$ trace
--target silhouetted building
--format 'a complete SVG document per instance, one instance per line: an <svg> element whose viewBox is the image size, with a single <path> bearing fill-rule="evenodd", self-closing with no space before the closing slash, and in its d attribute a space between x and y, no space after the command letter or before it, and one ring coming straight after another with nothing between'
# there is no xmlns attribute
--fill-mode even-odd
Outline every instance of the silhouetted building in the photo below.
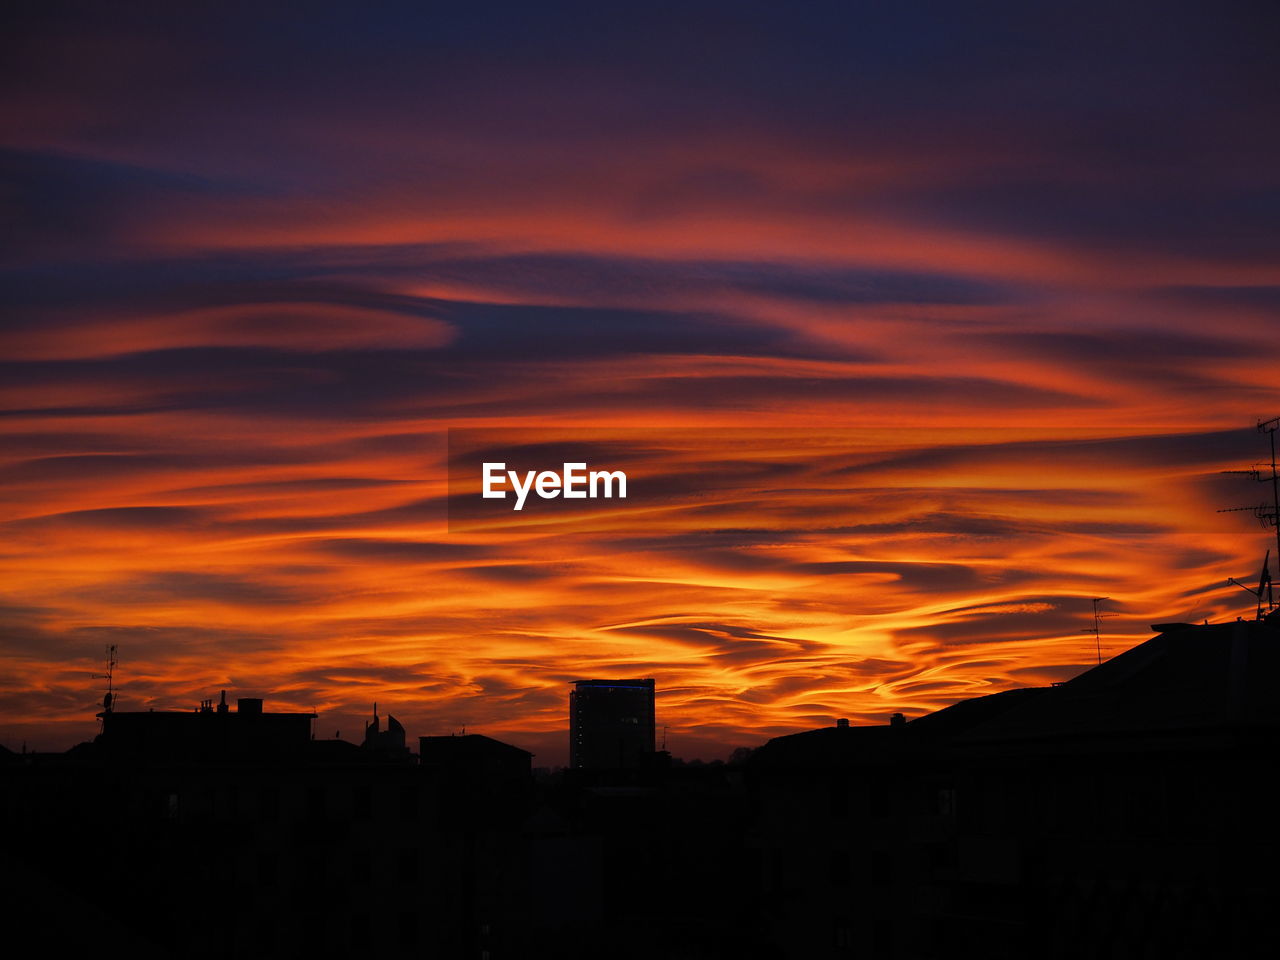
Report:
<svg viewBox="0 0 1280 960"><path fill-rule="evenodd" d="M432 910L441 918L432 925L431 955L446 957L518 957L530 955L523 947L528 938L528 867L521 829L530 811L533 786L530 752L481 734L419 737L419 771L432 796L432 818L423 828L435 862L427 891Z"/></svg>
<svg viewBox="0 0 1280 960"><path fill-rule="evenodd" d="M0 753L0 819L18 826L6 840L27 904L84 904L130 929L132 953L194 958L459 957L649 960L756 960L849 958L1248 956L1273 926L1280 821L1270 808L1273 759L1280 741L1280 700L1272 691L1280 666L1279 613L1264 620L1209 625L1159 624L1156 637L1065 683L974 698L911 721L897 714L879 726L835 725L773 739L739 764L681 764L653 751L653 679L578 682L572 700L575 769L533 785L528 752L484 736L422 737L419 763L405 762L403 728L391 718L366 725L365 745L309 739L310 714L265 714L258 700L207 702L194 713L104 713L102 737L61 754ZM53 925L41 935L59 956L83 941Z"/></svg>
<svg viewBox="0 0 1280 960"><path fill-rule="evenodd" d="M74 909L90 918L109 916L133 935L111 936L136 956L206 958L447 957L522 957L526 895L520 826L530 810L529 753L486 737L428 738L427 765L407 762L403 728L390 717L366 725L366 747L338 740L310 740L310 714L266 714L260 700L241 699L237 710L224 697L193 712L103 713L105 731L96 741L59 754L0 755L0 820L23 826L6 837L6 852L27 900ZM41 943L58 956L88 940L64 924L39 930ZM27 911L28 918L64 917L52 907ZM85 870L84 862L107 865L106 870Z"/></svg>
<svg viewBox="0 0 1280 960"><path fill-rule="evenodd" d="M754 895L755 872L744 843L747 809L740 768L722 763L694 764L673 763L667 762L626 769L566 771L567 775L543 787L537 812L524 823L529 853L529 938L516 956L569 960L677 958L684 960L758 960L772 955L759 949L762 931Z"/></svg>
<svg viewBox="0 0 1280 960"><path fill-rule="evenodd" d="M375 703L372 720L366 724L362 748L388 759L409 759L409 752L406 742L406 735L403 725L392 715L388 714L386 728L382 729Z"/></svg>
<svg viewBox="0 0 1280 960"><path fill-rule="evenodd" d="M654 752L655 728L655 680L649 679L591 680L577 681L570 695L570 766L575 769L600 770L636 768L640 766L646 756Z"/></svg>
<svg viewBox="0 0 1280 960"><path fill-rule="evenodd" d="M1273 687L1280 663L1280 616L1212 625L1158 624L1157 636L1066 682L1051 687L1020 689L966 701L908 722L866 727L840 725L770 740L747 765L757 810L751 840L760 853L762 905L773 935L787 957L1024 957L1253 956L1249 944L1268 931L1278 885L1271 865L1280 850L1279 821L1267 808L1269 763L1280 740L1280 704Z"/></svg>
<svg viewBox="0 0 1280 960"><path fill-rule="evenodd" d="M423 769L449 781L456 788L463 785L471 792L509 795L513 793L527 795L532 783L531 761L533 754L525 750L483 735L465 734L460 736L424 736L419 738L419 763Z"/></svg>
<svg viewBox="0 0 1280 960"><path fill-rule="evenodd" d="M263 700L256 698L239 698L236 711L230 710L223 690L219 704L207 699L194 711L154 711L124 712L108 710L98 714L103 726L97 744L108 754L149 760L188 759L274 758L302 754L311 738L311 723L315 713L268 713L263 710Z"/></svg>

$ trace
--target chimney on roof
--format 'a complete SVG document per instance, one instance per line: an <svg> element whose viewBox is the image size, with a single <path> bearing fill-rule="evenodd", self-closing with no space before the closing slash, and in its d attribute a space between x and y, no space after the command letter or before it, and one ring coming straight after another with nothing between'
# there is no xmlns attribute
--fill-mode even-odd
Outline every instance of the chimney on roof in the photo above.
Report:
<svg viewBox="0 0 1280 960"><path fill-rule="evenodd" d="M893 727L898 727L906 725L906 719L904 714L899 712L892 715L890 721L890 725Z"/></svg>
<svg viewBox="0 0 1280 960"><path fill-rule="evenodd" d="M837 728L849 728L849 720L846 718L837 719L836 724Z"/></svg>
<svg viewBox="0 0 1280 960"><path fill-rule="evenodd" d="M220 699L217 708L217 713L228 713L228 706L226 698L226 692L224 688L221 692Z"/></svg>

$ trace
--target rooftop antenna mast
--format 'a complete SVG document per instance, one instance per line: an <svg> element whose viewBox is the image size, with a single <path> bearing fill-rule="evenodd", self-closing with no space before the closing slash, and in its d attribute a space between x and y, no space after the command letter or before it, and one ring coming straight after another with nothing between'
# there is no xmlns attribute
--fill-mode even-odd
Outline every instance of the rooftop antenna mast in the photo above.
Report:
<svg viewBox="0 0 1280 960"><path fill-rule="evenodd" d="M111 713L114 707L116 698L114 687L114 672L118 662L118 647L115 643L106 646L107 664L105 673L92 675L92 679L107 679L107 690L102 701L103 713Z"/></svg>
<svg viewBox="0 0 1280 960"><path fill-rule="evenodd" d="M1280 426L1280 417L1276 417L1266 421L1259 421L1257 425L1257 431L1268 434L1270 447L1270 477L1256 477L1261 482L1270 482L1273 496L1272 506L1267 518L1276 529L1277 554L1280 559L1280 475L1277 470L1276 436L1277 430Z"/></svg>
<svg viewBox="0 0 1280 960"><path fill-rule="evenodd" d="M1085 628L1080 632L1093 634L1095 639L1095 647L1098 666L1102 663L1100 640L1100 629L1101 621L1115 615L1101 612L1101 603L1111 598L1107 597L1092 599L1094 622L1092 628Z"/></svg>
<svg viewBox="0 0 1280 960"><path fill-rule="evenodd" d="M1222 471L1226 473L1249 475L1259 482L1271 484L1272 501L1269 505L1264 503L1254 507L1225 508L1217 512L1252 512L1264 528L1274 527L1276 531L1276 553L1280 559L1280 474L1278 470L1276 446L1276 434L1280 426L1280 417L1257 422L1257 432L1268 434L1270 450L1270 465L1257 465L1249 470ZM1258 620L1277 608L1273 593L1269 565L1269 549L1264 561L1258 586L1256 590L1230 577L1228 583L1241 587L1256 597Z"/></svg>
<svg viewBox="0 0 1280 960"><path fill-rule="evenodd" d="M1257 604L1256 618L1260 620L1271 610L1276 608L1272 586L1272 580L1269 570L1269 563L1270 549L1265 555L1257 589L1252 588L1233 577L1228 579L1228 583L1239 586L1256 598Z"/></svg>

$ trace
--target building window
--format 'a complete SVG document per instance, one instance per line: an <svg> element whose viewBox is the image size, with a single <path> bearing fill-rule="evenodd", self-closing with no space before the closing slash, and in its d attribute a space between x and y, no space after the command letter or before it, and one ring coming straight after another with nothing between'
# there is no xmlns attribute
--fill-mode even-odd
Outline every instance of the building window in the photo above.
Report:
<svg viewBox="0 0 1280 960"><path fill-rule="evenodd" d="M937 793L937 811L939 815L950 818L955 816L957 799L956 790L953 788L940 788Z"/></svg>
<svg viewBox="0 0 1280 960"><path fill-rule="evenodd" d="M834 939L834 945L838 951L846 951L851 950L854 946L852 929L850 924L846 921L840 920L835 922Z"/></svg>

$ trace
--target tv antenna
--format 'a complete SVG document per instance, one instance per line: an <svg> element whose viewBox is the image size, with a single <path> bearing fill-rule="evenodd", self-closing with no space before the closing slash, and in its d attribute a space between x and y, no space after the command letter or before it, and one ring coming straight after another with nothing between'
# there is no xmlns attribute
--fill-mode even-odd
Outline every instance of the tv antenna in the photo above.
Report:
<svg viewBox="0 0 1280 960"><path fill-rule="evenodd" d="M1254 507L1225 508L1216 512L1252 512L1264 528L1274 527L1276 531L1276 547L1278 558L1280 558L1280 473L1277 468L1276 433L1280 426L1280 416L1265 421L1259 420L1257 424L1257 432L1268 434L1270 450L1270 464L1256 465L1248 470L1222 471L1228 474L1239 474L1251 476L1260 483L1271 484L1272 504L1263 503ZM1229 584L1240 586L1256 598L1258 620L1277 608L1273 593L1269 565L1269 549L1264 559L1258 586L1256 590L1232 578L1227 579Z"/></svg>
<svg viewBox="0 0 1280 960"><path fill-rule="evenodd" d="M115 705L116 697L114 689L114 672L118 662L118 645L112 643L106 647L107 664L105 673L92 675L92 679L107 679L107 690L102 701L103 713L111 713Z"/></svg>
<svg viewBox="0 0 1280 960"><path fill-rule="evenodd" d="M1233 577L1228 579L1228 583L1238 586L1255 597L1257 604L1256 618L1260 620L1271 610L1275 609L1277 605L1274 599L1271 576L1269 570L1269 561L1270 549L1265 555L1257 589L1252 588ZM1264 593L1267 598L1264 602Z"/></svg>
<svg viewBox="0 0 1280 960"><path fill-rule="evenodd" d="M1098 666L1102 663L1100 640L1100 626L1102 620L1115 616L1115 614L1101 613L1101 603L1111 598L1108 597L1092 599L1094 623L1092 627L1081 630L1082 633L1090 633L1094 635L1097 661Z"/></svg>

